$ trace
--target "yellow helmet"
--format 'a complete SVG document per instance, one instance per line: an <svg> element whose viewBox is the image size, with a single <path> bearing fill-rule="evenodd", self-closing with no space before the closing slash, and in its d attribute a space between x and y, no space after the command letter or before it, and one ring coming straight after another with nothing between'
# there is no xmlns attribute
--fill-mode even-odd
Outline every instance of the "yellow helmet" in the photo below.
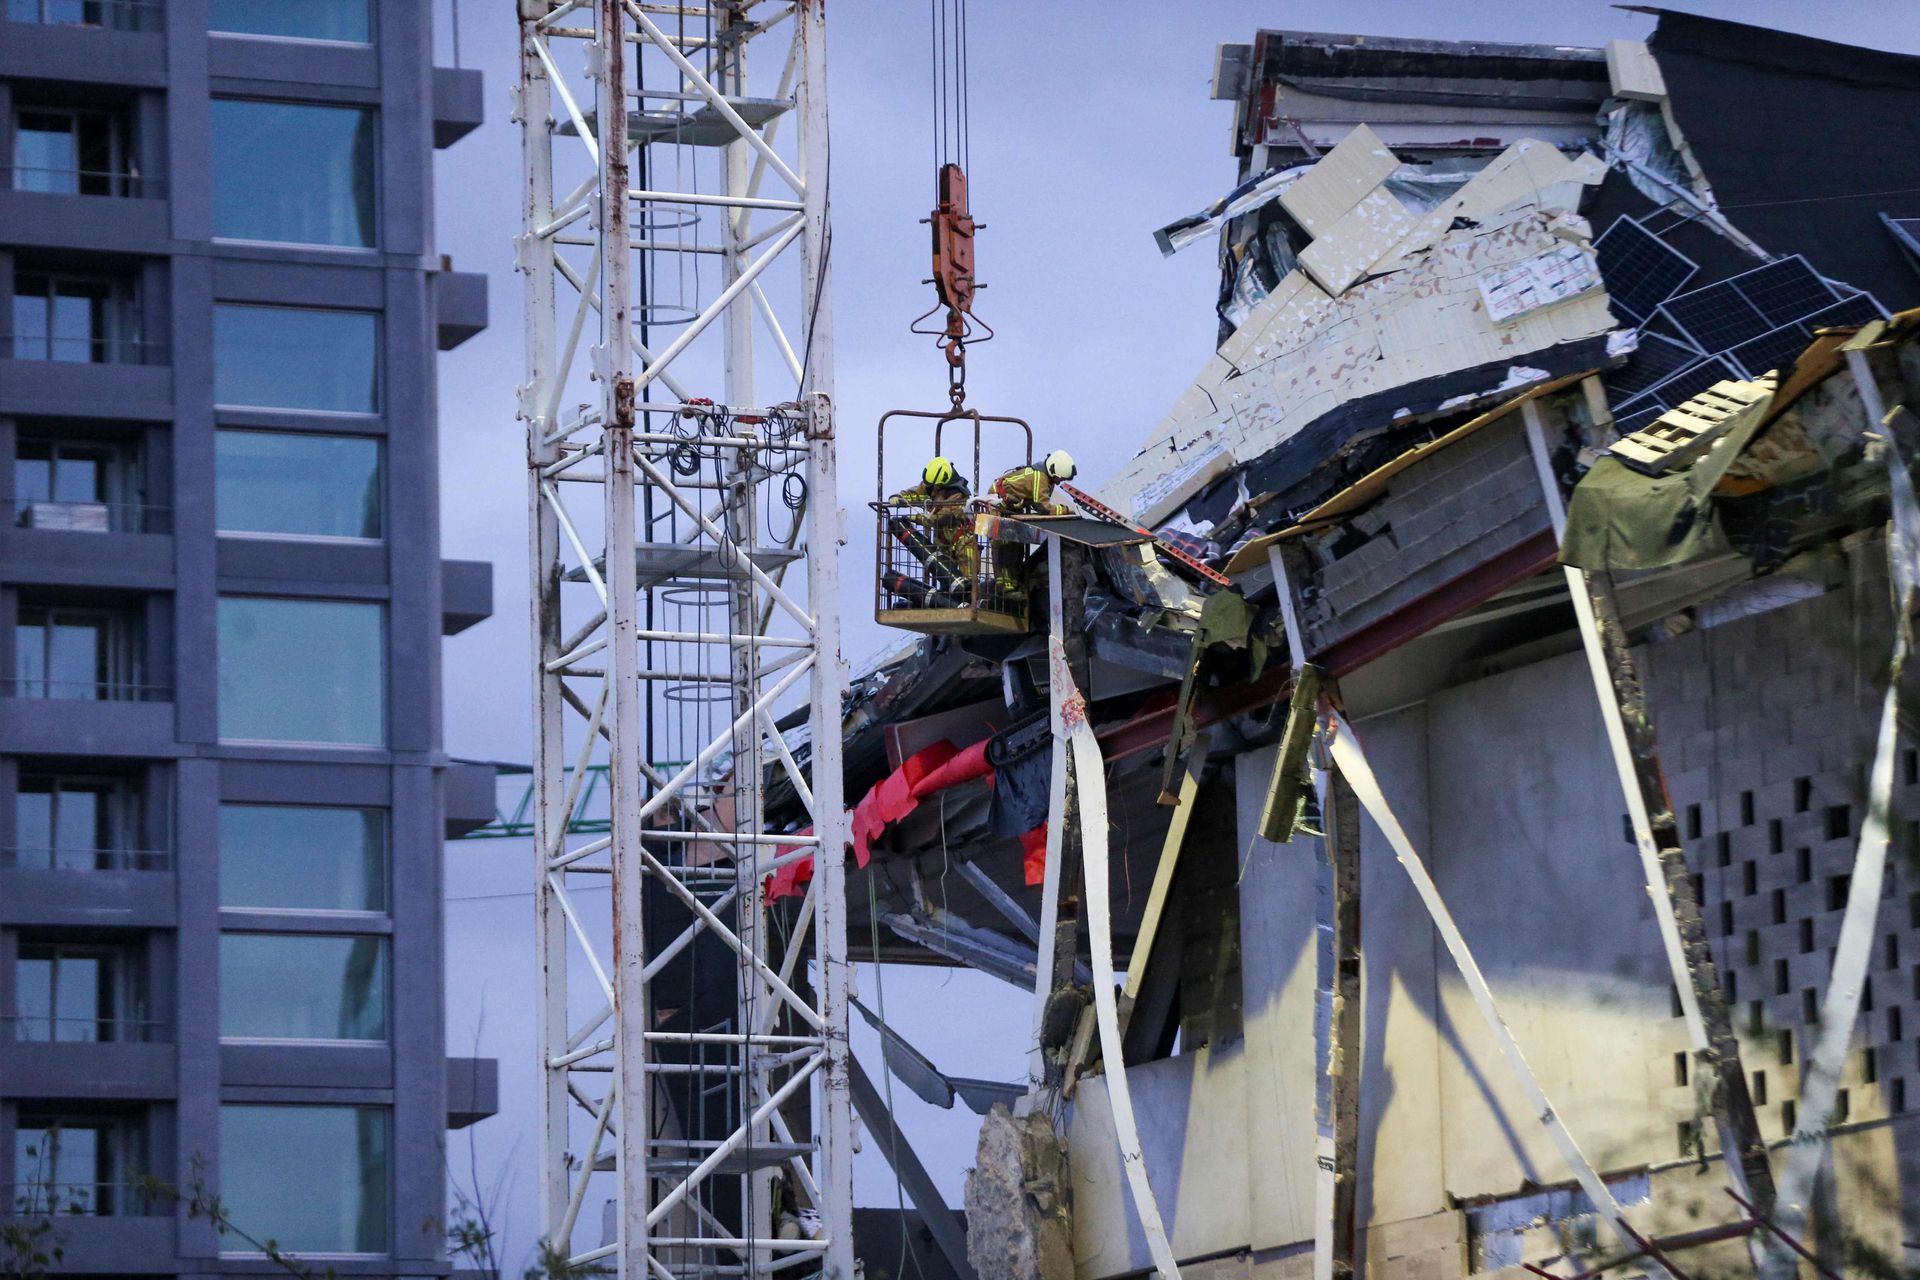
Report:
<svg viewBox="0 0 1920 1280"><path fill-rule="evenodd" d="M923 481L929 486L950 486L955 482L956 472L952 463L943 456L935 456L926 465L923 471Z"/></svg>

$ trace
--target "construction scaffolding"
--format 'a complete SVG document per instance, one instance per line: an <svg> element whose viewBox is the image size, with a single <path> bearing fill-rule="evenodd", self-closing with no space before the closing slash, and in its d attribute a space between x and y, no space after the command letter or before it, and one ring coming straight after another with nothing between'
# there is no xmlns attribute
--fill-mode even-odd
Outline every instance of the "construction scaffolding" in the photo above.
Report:
<svg viewBox="0 0 1920 1280"><path fill-rule="evenodd" d="M554 1268L617 1262L620 1276L851 1274L851 1140L840 726L843 674L839 645L823 6L818 1L660 5L621 0L521 0L516 116L523 142L524 218L516 265L525 277L527 368L518 413L527 426L535 721L530 817L535 854L543 1121L538 1151L543 1238ZM803 905L775 919L764 906L765 878L800 860L815 864ZM800 832L767 830L762 793L776 776L813 817ZM603 765L611 819L602 833L570 826L582 785ZM777 369L778 395L759 389L755 355ZM610 1221L595 1224L582 1211L604 1201ZM756 312L771 346L756 350Z"/></svg>

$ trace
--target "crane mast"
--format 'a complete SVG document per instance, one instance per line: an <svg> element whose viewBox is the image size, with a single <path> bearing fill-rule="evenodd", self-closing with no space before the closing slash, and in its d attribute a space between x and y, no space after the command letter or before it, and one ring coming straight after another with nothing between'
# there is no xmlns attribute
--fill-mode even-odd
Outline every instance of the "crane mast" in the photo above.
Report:
<svg viewBox="0 0 1920 1280"><path fill-rule="evenodd" d="M514 113L523 141L523 223L515 258L525 286L526 373L517 414L526 425L533 677L533 816L542 1116L536 1153L548 1266L615 1265L627 1280L709 1275L853 1277L851 1159L839 622L824 0L637 3L632 0L518 0L520 55ZM800 859L814 871L799 910L768 911L766 876ZM799 833L766 830L765 793L774 787L799 797L813 824ZM606 831L577 832L575 822L604 763Z"/></svg>

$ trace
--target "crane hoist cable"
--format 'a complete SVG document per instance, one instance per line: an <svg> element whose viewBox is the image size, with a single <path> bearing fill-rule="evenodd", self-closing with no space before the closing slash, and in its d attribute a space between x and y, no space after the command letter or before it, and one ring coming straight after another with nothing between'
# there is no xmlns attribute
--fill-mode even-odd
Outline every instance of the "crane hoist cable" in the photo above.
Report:
<svg viewBox="0 0 1920 1280"><path fill-rule="evenodd" d="M937 303L909 325L912 332L934 336L949 365L949 398L957 411L965 402L966 344L991 340L993 329L971 313L975 294L980 287L974 274L974 236L985 224L976 224L970 213L967 171L970 154L967 0L930 0L932 38L933 146L936 183L934 210L922 223L931 227L932 275L927 281L936 287ZM944 308L945 316L936 327L921 327Z"/></svg>

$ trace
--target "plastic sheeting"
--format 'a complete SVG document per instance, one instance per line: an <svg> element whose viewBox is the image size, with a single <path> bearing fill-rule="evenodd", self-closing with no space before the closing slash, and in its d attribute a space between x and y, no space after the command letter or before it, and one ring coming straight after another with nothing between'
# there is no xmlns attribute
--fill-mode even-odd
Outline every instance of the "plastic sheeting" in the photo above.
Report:
<svg viewBox="0 0 1920 1280"><path fill-rule="evenodd" d="M1765 419L1774 396L1760 398L1736 414L1719 441L1706 455L1684 470L1656 476L1641 475L1610 456L1600 458L1572 492L1560 555L1561 564L1589 570L1651 569L1683 564L1731 549L1715 510L1711 491Z"/></svg>

